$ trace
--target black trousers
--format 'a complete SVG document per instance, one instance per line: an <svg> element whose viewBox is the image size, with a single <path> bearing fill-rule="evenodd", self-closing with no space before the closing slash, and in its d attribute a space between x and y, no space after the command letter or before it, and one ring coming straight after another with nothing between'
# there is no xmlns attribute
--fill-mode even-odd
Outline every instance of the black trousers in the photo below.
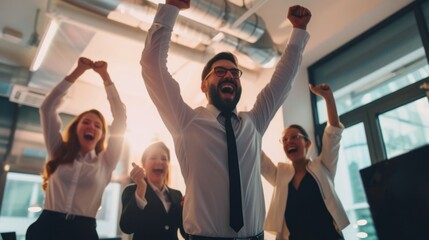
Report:
<svg viewBox="0 0 429 240"><path fill-rule="evenodd" d="M96 231L96 222L95 218L85 217L81 216L69 215L63 213L46 210L43 211L37 220L32 224L28 227L26 234L26 240L56 240L60 239L65 240L97 240L99 239L98 235Z"/></svg>

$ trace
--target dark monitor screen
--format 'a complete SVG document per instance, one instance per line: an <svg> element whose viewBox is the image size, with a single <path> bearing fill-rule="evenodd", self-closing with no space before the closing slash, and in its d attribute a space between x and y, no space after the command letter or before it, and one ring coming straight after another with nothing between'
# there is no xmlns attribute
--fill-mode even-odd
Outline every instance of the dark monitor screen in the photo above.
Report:
<svg viewBox="0 0 429 240"><path fill-rule="evenodd" d="M15 232L3 232L1 233L0 234L0 240L15 240L17 239L16 234Z"/></svg>
<svg viewBox="0 0 429 240"><path fill-rule="evenodd" d="M367 168L360 170L362 180L379 240L393 240L397 239L418 240L429 239L429 145L413 150L405 154L375 164Z"/></svg>

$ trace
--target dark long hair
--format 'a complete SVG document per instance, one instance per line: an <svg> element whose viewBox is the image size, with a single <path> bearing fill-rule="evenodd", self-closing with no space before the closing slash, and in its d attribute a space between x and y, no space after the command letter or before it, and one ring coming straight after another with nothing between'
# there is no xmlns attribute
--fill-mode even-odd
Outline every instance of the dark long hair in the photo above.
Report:
<svg viewBox="0 0 429 240"><path fill-rule="evenodd" d="M42 174L43 182L42 186L43 190L46 190L48 182L49 177L55 172L59 165L72 163L75 159L80 150L80 145L77 134L77 126L85 114L91 113L97 115L100 119L102 123L102 135L100 139L97 143L95 147L95 151L97 155L106 148L106 141L107 125L104 117L98 110L92 109L82 113L74 118L69 124L65 130L63 134L63 140L60 146L55 150L53 154L53 158L46 162L43 173Z"/></svg>

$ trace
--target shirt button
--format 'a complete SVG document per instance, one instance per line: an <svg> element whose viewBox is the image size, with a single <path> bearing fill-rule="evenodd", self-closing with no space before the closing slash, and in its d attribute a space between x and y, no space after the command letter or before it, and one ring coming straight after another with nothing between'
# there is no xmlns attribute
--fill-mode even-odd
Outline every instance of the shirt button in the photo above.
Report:
<svg viewBox="0 0 429 240"><path fill-rule="evenodd" d="M169 226L167 225L166 224L164 228L166 229L164 230L169 230Z"/></svg>

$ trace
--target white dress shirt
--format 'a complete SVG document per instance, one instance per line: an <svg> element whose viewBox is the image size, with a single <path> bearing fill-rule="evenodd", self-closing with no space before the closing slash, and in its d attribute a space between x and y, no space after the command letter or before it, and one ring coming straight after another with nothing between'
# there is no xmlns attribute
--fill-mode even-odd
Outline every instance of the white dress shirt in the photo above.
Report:
<svg viewBox="0 0 429 240"><path fill-rule="evenodd" d="M258 96L255 105L250 111L238 113L236 117L232 118L237 144L238 158L240 170L244 226L237 234L229 225L229 184L227 146L225 129L218 119L220 111L213 105L192 109L183 100L180 94L179 84L172 78L167 69L166 62L172 30L179 11L175 6L160 4L153 24L149 31L141 59L142 73L148 92L157 108L163 121L173 137L176 153L186 185L186 189L183 214L185 231L190 234L212 237L244 237L256 235L263 231L265 215L265 207L260 170L261 143L262 137L274 115L285 100L291 88L299 66L303 49L308 37L308 32L294 28L287 47L270 82ZM196 79L194 83L199 85L201 80Z"/></svg>
<svg viewBox="0 0 429 240"><path fill-rule="evenodd" d="M44 209L54 211L89 217L95 217L100 206L103 192L108 183L110 182L112 173L121 155L126 127L126 115L125 108L121 101L114 84L105 87L114 120L111 126L110 131L107 148L97 156L93 150L84 156L79 154L72 164L65 164L59 165L55 172L49 177L44 204ZM48 153L48 160L52 159L54 151L62 143L61 128L61 120L58 114L58 110L67 91L73 84L63 79L50 93L46 98L40 108L41 121L46 145Z"/></svg>

